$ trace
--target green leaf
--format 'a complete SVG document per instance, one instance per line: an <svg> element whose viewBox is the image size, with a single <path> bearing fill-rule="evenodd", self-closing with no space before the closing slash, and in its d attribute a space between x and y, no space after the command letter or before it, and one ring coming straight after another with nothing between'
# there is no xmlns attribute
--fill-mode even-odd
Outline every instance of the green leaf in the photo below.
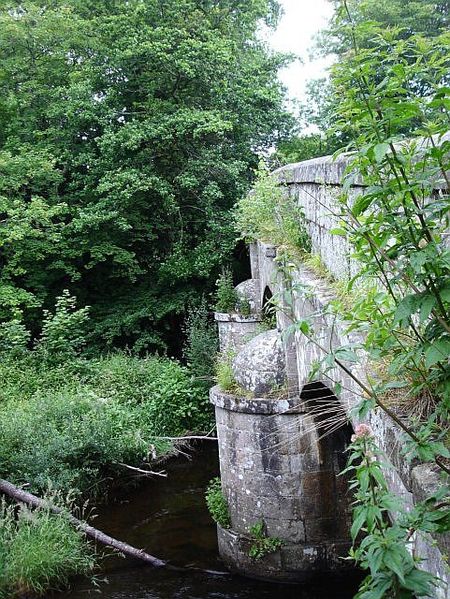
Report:
<svg viewBox="0 0 450 599"><path fill-rule="evenodd" d="M335 235L342 236L346 236L347 234L346 230L342 228L334 228L329 231L330 234Z"/></svg>
<svg viewBox="0 0 450 599"><path fill-rule="evenodd" d="M342 360L355 363L358 362L358 357L356 353L356 352L351 349L343 347L336 350L334 354L335 358L335 359Z"/></svg>
<svg viewBox="0 0 450 599"><path fill-rule="evenodd" d="M447 302L450 302L450 286L445 286L445 287L440 289L439 292L442 299L443 300Z"/></svg>
<svg viewBox="0 0 450 599"><path fill-rule="evenodd" d="M407 323L410 317L417 311L420 300L420 295L411 294L405 296L398 305L394 315L394 325Z"/></svg>
<svg viewBox="0 0 450 599"><path fill-rule="evenodd" d="M353 521L350 532L351 532L351 536L353 541L354 542L357 536L360 531L366 520L366 510L365 508L361 508L358 514L353 520Z"/></svg>
<svg viewBox="0 0 450 599"><path fill-rule="evenodd" d="M433 589L436 588L437 580L434 576L427 572L414 567L412 570L405 575L403 583L404 587L412 591L418 596L422 596L426 595L430 596L434 595Z"/></svg>
<svg viewBox="0 0 450 599"><path fill-rule="evenodd" d="M398 547L394 545L393 548L387 550L384 555L383 562L386 567L394 572L402 583L403 584L405 580L404 578L404 574L403 562L401 554Z"/></svg>
<svg viewBox="0 0 450 599"><path fill-rule="evenodd" d="M420 303L420 310L419 314L420 322L423 322L428 319L437 301L436 296L430 293L425 295L422 299Z"/></svg>
<svg viewBox="0 0 450 599"><path fill-rule="evenodd" d="M364 213L374 200L374 196L370 195L360 195L355 201L352 207L351 211L353 216L357 217Z"/></svg>
<svg viewBox="0 0 450 599"><path fill-rule="evenodd" d="M388 143L384 142L383 142L374 146L373 150L374 152L374 156L377 163L383 162L382 161L386 155L390 150L390 147Z"/></svg>
<svg viewBox="0 0 450 599"><path fill-rule="evenodd" d="M447 361L450 357L450 337L444 337L434 340L433 342L425 351L425 364L427 368L428 368L439 362Z"/></svg>

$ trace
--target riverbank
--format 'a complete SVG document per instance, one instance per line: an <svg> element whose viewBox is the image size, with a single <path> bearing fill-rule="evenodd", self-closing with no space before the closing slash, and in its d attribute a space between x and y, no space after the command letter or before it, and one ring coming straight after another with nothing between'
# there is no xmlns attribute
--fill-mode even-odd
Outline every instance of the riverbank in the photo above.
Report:
<svg viewBox="0 0 450 599"><path fill-rule="evenodd" d="M112 488L125 486L136 479L136 472L129 467L152 471L152 464L174 451L171 443L160 437L180 435L187 431L202 431L211 426L212 413L203 389L187 369L174 360L152 356L140 359L120 352L92 360L79 357L51 362L35 351L28 351L19 356L8 355L0 364L0 477L72 510L83 507L85 500L90 500L89 506L104 502ZM64 518L51 515L45 511L36 512L21 508L19 515L5 504L0 516L0 597L19 597L25 593L45 594L48 589L66 585L69 575L93 572L95 562L94 553L79 531L70 528Z"/></svg>

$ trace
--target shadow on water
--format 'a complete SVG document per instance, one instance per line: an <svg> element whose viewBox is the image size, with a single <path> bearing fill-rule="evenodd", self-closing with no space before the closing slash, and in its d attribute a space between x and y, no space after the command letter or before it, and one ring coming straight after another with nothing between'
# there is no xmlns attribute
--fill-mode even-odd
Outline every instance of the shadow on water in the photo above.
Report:
<svg viewBox="0 0 450 599"><path fill-rule="evenodd" d="M115 537L179 566L191 566L210 570L225 571L217 552L216 531L205 506L204 493L208 481L219 472L216 444L206 443L195 452L192 461L178 459L172 460L167 466L169 478L147 481L124 497L119 496L107 506L101 509L93 525ZM348 577L344 578L321 580L303 585L282 585L250 580L237 576L217 576L200 572L187 571L183 573L156 569L136 563L132 560L111 556L104 561L100 577L105 576L109 582L100 585L101 594L84 580L76 581L71 590L53 595L53 599L83 599L99 597L110 599L277 599L351 599L356 592L357 580Z"/></svg>

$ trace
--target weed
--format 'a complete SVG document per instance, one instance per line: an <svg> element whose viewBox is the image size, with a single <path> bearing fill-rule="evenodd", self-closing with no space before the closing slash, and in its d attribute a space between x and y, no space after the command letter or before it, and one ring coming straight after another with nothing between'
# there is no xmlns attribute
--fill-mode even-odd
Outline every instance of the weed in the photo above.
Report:
<svg viewBox="0 0 450 599"><path fill-rule="evenodd" d="M42 595L50 588L61 588L67 585L69 578L74 575L91 573L95 565L95 560L91 548L85 541L83 534L70 524L63 513L55 515L45 510L30 510L22 505L18 510L3 503L0 507L0 599L23 596L30 593Z"/></svg>
<svg viewBox="0 0 450 599"><path fill-rule="evenodd" d="M216 378L218 386L224 391L232 391L237 385L234 376L232 368L232 361L234 357L234 352L223 352L218 355L216 362Z"/></svg>
<svg viewBox="0 0 450 599"><path fill-rule="evenodd" d="M228 505L222 491L220 478L217 477L212 479L208 485L205 495L207 506L210 514L214 521L219 524L222 528L227 529L231 527L231 522L228 509Z"/></svg>
<svg viewBox="0 0 450 599"><path fill-rule="evenodd" d="M275 552L281 548L283 544L282 540L276 537L268 537L264 521L258 522L250 528L250 534L251 534L253 543L249 551L249 556L253 559L258 560L271 553Z"/></svg>
<svg viewBox="0 0 450 599"><path fill-rule="evenodd" d="M230 313L235 312L239 299L238 295L234 287L233 282L232 274L230 270L225 270L219 277L217 281L216 303L215 308L217 312Z"/></svg>

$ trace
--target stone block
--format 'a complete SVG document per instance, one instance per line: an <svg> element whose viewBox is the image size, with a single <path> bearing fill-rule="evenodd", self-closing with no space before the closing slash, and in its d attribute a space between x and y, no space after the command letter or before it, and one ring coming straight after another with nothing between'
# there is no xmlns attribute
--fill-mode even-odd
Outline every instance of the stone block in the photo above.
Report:
<svg viewBox="0 0 450 599"><path fill-rule="evenodd" d="M333 539L338 538L339 522L339 515L336 514L332 517L327 518L323 517L321 518L307 517L305 518L306 540L310 543L316 543Z"/></svg>

